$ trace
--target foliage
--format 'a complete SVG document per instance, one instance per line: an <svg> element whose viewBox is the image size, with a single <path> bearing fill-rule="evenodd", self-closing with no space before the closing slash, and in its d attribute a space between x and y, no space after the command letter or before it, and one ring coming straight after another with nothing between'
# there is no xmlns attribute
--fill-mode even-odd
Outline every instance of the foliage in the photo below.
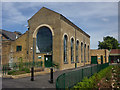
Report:
<svg viewBox="0 0 120 90"><path fill-rule="evenodd" d="M90 78L84 77L85 78L81 81L83 82L80 82L72 88L76 88L74 89L79 88L97 88L97 83L104 77L108 74L108 71L110 71L112 67L113 66L110 66L106 68L97 73L96 73L92 76Z"/></svg>
<svg viewBox="0 0 120 90"><path fill-rule="evenodd" d="M59 69L59 63L53 62L52 65L54 67L58 69Z"/></svg>
<svg viewBox="0 0 120 90"><path fill-rule="evenodd" d="M8 75L17 75L21 74L30 73L30 70L27 68L21 68L23 69L15 70L8 71Z"/></svg>
<svg viewBox="0 0 120 90"><path fill-rule="evenodd" d="M23 68L19 71L25 71L26 73L30 73L30 69L28 68Z"/></svg>
<svg viewBox="0 0 120 90"><path fill-rule="evenodd" d="M99 41L98 49L109 49L107 50L114 49L119 49L120 48L119 45L120 45L117 40L117 39L114 38L109 36L105 36L107 37L103 37L103 41L101 42Z"/></svg>
<svg viewBox="0 0 120 90"><path fill-rule="evenodd" d="M16 72L16 70L12 70L8 72L8 75L11 75Z"/></svg>
<svg viewBox="0 0 120 90"><path fill-rule="evenodd" d="M21 56L19 59L18 57L19 63L19 69L22 69L23 65L23 60Z"/></svg>

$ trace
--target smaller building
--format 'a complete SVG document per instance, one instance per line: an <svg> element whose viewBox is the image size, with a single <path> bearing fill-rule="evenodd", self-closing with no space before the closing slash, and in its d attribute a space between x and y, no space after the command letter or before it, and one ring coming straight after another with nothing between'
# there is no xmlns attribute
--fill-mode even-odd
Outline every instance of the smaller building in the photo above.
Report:
<svg viewBox="0 0 120 90"><path fill-rule="evenodd" d="M112 63L116 63L119 58L120 61L120 49L112 49L110 52L109 58L109 62Z"/></svg>
<svg viewBox="0 0 120 90"><path fill-rule="evenodd" d="M106 49L92 49L90 50L91 60L91 64L101 64L109 62L109 58L108 60L109 56L109 51Z"/></svg>
<svg viewBox="0 0 120 90"><path fill-rule="evenodd" d="M22 33L15 31L16 32L12 32L0 29L0 43L1 41L0 46L0 64L7 64L9 61L11 57L10 54L12 53L10 52L11 50L10 51L11 46L10 46L12 42L16 40L16 39L22 35ZM2 62L1 60L2 58Z"/></svg>

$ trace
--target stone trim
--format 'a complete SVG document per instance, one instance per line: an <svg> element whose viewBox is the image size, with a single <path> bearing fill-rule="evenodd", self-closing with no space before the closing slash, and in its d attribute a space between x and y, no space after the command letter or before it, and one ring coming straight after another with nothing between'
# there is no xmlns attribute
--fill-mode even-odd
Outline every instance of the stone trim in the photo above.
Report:
<svg viewBox="0 0 120 90"><path fill-rule="evenodd" d="M42 24L38 26L33 33L33 38L36 38L37 33L40 27L46 26L47 27L51 30L52 34L53 37L54 35L54 34L53 30L51 26L47 24Z"/></svg>

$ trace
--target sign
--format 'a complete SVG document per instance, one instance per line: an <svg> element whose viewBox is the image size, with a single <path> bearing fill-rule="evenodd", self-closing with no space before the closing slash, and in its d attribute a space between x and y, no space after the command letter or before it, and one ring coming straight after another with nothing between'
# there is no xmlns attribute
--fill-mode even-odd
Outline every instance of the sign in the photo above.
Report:
<svg viewBox="0 0 120 90"><path fill-rule="evenodd" d="M46 58L46 62L48 60L47 56Z"/></svg>
<svg viewBox="0 0 120 90"><path fill-rule="evenodd" d="M101 59L99 56L98 59Z"/></svg>
<svg viewBox="0 0 120 90"><path fill-rule="evenodd" d="M38 59L41 59L41 56L38 56Z"/></svg>

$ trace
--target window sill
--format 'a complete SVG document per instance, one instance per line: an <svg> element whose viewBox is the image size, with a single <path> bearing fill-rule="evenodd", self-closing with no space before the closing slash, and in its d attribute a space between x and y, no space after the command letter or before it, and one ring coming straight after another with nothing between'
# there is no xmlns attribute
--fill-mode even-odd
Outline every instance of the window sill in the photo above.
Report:
<svg viewBox="0 0 120 90"><path fill-rule="evenodd" d="M20 51L15 51L18 52L22 52Z"/></svg>
<svg viewBox="0 0 120 90"><path fill-rule="evenodd" d="M68 64L68 62L64 62L64 64Z"/></svg>
<svg viewBox="0 0 120 90"><path fill-rule="evenodd" d="M76 62L71 62L71 64L74 64Z"/></svg>

